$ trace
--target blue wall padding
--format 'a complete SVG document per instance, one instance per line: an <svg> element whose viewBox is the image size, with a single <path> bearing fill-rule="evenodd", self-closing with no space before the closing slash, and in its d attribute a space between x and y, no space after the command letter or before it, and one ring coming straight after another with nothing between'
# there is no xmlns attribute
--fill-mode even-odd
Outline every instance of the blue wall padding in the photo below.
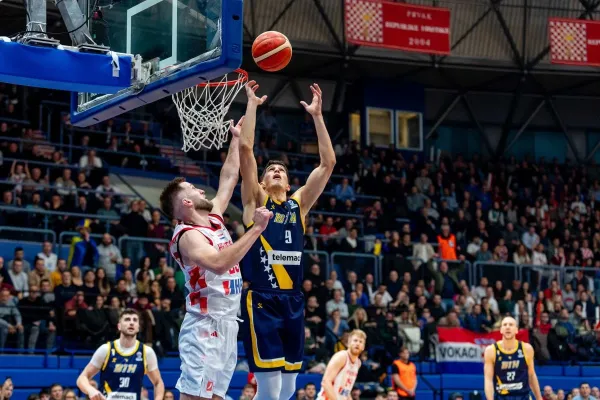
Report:
<svg viewBox="0 0 600 400"><path fill-rule="evenodd" d="M6 42L0 41L0 81L13 84L68 91L94 93L115 93L131 85L131 58L126 56L118 56L120 69L118 77L113 77L112 59L110 55L83 53L67 50L33 46L12 42Z"/></svg>

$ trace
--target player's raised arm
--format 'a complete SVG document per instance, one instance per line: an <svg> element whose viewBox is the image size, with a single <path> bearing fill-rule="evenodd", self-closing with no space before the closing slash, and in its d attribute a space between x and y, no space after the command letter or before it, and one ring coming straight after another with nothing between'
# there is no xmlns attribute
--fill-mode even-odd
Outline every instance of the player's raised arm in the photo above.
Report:
<svg viewBox="0 0 600 400"><path fill-rule="evenodd" d="M263 104L266 100L267 96L257 97L255 93L259 86L255 81L251 81L246 84L245 88L248 99L244 122L241 128L240 149L240 170L242 177L242 200L244 208L243 217L243 222L247 227L250 223L257 204L262 205L267 195L259 185L258 178L257 164L253 153L256 121L256 114L258 106Z"/></svg>
<svg viewBox="0 0 600 400"><path fill-rule="evenodd" d="M542 400L542 396L538 379L535 371L534 362L534 352L533 348L530 344L522 342L526 360L527 361L529 381L530 388L534 395L536 400Z"/></svg>
<svg viewBox="0 0 600 400"><path fill-rule="evenodd" d="M320 158L320 163L318 167L312 171L307 180L306 184L293 194L292 197L297 199L301 206L301 211L304 216L309 212L312 207L324 190L333 172L336 161L335 153L322 114L322 92L320 88L316 83L310 86L313 96L311 104L307 105L303 100L301 103L309 114L311 114L313 118L318 139L318 146Z"/></svg>
<svg viewBox="0 0 600 400"><path fill-rule="evenodd" d="M333 355L330 361L327 366L325 373L323 377L321 385L325 393L326 399L337 399L337 394L335 393L333 384L338 374L342 369L346 363L347 353L346 351L339 351Z"/></svg>
<svg viewBox="0 0 600 400"><path fill-rule="evenodd" d="M239 144L241 129L244 120L243 116L235 126L232 120L230 130L232 134L232 138L226 160L221 169L218 190L213 202L213 213L221 215L227 208L232 195L239 178L240 159L239 156Z"/></svg>
<svg viewBox="0 0 600 400"><path fill-rule="evenodd" d="M486 349L484 355L484 391L486 400L494 400L494 376L495 354L495 350L493 345L489 345Z"/></svg>
<svg viewBox="0 0 600 400"><path fill-rule="evenodd" d="M220 275L226 272L233 266L240 262L245 255L264 230L273 214L264 207L260 207L254 211L253 226L237 241L232 245L218 252L202 233L196 230L190 230L180 237L179 248L182 257L187 265L197 265L216 274Z"/></svg>

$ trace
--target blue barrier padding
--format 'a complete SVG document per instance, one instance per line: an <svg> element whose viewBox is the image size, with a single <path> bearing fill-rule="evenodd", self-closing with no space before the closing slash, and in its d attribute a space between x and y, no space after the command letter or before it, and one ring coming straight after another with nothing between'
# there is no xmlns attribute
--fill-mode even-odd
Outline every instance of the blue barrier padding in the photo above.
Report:
<svg viewBox="0 0 600 400"><path fill-rule="evenodd" d="M118 56L120 69L118 77L113 77L112 59L110 55L83 53L74 51L26 45L14 42L8 42L0 41L0 81L13 84L51 89L80 92L112 94L131 86L131 58L126 56Z"/></svg>

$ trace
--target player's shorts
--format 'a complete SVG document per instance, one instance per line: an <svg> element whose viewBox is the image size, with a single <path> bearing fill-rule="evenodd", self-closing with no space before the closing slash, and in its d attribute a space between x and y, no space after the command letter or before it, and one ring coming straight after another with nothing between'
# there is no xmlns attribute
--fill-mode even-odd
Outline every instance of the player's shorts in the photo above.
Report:
<svg viewBox="0 0 600 400"><path fill-rule="evenodd" d="M494 396L494 400L531 400L534 398L529 391L525 393L520 393L508 395L501 395L496 393Z"/></svg>
<svg viewBox="0 0 600 400"><path fill-rule="evenodd" d="M224 398L230 383L237 361L237 337L239 326L237 321L233 318L217 320L209 317L199 318L193 314L187 313L182 324L179 336L179 349L181 361L181 375L175 387L182 393L211 399L213 394Z"/></svg>
<svg viewBox="0 0 600 400"><path fill-rule="evenodd" d="M301 292L287 293L283 292L255 291L250 289L242 292L242 331L245 350L251 372L279 371L286 372L297 372L301 371L304 354L304 296Z"/></svg>

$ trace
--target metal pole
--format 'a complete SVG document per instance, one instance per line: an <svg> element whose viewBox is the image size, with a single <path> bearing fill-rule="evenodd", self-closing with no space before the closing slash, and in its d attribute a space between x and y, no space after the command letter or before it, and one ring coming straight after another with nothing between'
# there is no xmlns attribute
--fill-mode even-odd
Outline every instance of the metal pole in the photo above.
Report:
<svg viewBox="0 0 600 400"><path fill-rule="evenodd" d="M507 145L504 151L504 152L508 152L511 147L515 144L521 135L544 105L546 100L542 100L530 115L528 118L517 132L515 136L511 142Z"/></svg>
<svg viewBox="0 0 600 400"><path fill-rule="evenodd" d="M425 140L429 139L433 134L435 131L448 115L458 103L461 100L462 96L461 94L458 94L454 99L446 108L438 118L425 137Z"/></svg>

